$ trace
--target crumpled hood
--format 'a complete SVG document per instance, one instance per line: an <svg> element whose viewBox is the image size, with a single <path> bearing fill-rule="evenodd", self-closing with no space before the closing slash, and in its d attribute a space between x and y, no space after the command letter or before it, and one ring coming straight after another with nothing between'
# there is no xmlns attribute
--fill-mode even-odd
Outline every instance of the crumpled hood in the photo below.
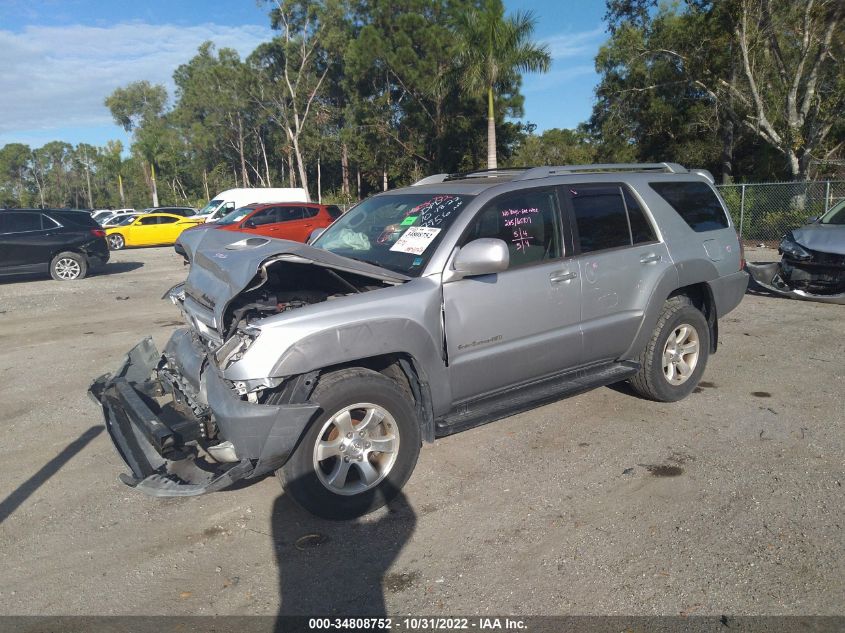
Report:
<svg viewBox="0 0 845 633"><path fill-rule="evenodd" d="M793 239L800 245L812 250L827 253L845 255L845 225L835 225L811 224L792 231Z"/></svg>
<svg viewBox="0 0 845 633"><path fill-rule="evenodd" d="M302 243L237 232L214 230L184 231L177 241L185 250L191 265L184 287L186 294L213 311L218 329L222 326L225 310L230 301L247 287L263 266L271 261L287 261L293 263L312 264L344 272L349 272L389 283L404 283L412 278L374 265L343 257Z"/></svg>

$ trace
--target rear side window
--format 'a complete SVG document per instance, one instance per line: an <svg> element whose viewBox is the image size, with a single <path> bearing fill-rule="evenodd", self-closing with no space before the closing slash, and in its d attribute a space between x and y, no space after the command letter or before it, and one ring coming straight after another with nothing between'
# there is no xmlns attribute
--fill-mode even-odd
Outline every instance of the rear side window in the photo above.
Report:
<svg viewBox="0 0 845 633"><path fill-rule="evenodd" d="M303 207L304 218L307 219L313 217L317 215L319 211L319 207Z"/></svg>
<svg viewBox="0 0 845 633"><path fill-rule="evenodd" d="M304 207L278 207L278 213L276 221L281 222L299 220L303 219L304 211Z"/></svg>
<svg viewBox="0 0 845 633"><path fill-rule="evenodd" d="M710 187L702 182L692 181L650 182L650 187L656 191L683 219L695 232L703 232L725 228L729 226L727 217L716 195Z"/></svg>
<svg viewBox="0 0 845 633"><path fill-rule="evenodd" d="M624 199L628 214L630 225L633 244L640 244L653 242L657 241L655 232L651 224L648 220L643 210L637 201L626 188L623 188Z"/></svg>
<svg viewBox="0 0 845 633"><path fill-rule="evenodd" d="M65 211L52 211L48 214L65 226L92 228L100 228L100 226L94 218L88 214L83 212ZM44 225L49 227L49 224Z"/></svg>
<svg viewBox="0 0 845 633"><path fill-rule="evenodd" d="M333 205L327 207L327 211L329 215L332 219L336 219L342 216L342 210L338 207Z"/></svg>
<svg viewBox="0 0 845 633"><path fill-rule="evenodd" d="M174 217L160 216L158 219L158 223L161 224L167 224L174 223L178 221L178 218Z"/></svg>
<svg viewBox="0 0 845 633"><path fill-rule="evenodd" d="M0 216L0 233L13 233L20 232L37 231L42 229L41 213L29 213L3 212Z"/></svg>
<svg viewBox="0 0 845 633"><path fill-rule="evenodd" d="M138 224L143 225L150 225L157 224L158 222L158 218L154 216L150 217L143 217L139 220Z"/></svg>
<svg viewBox="0 0 845 633"><path fill-rule="evenodd" d="M578 232L581 253L585 253L627 246L631 246L631 238L625 204L620 187L580 187L576 185L569 189Z"/></svg>

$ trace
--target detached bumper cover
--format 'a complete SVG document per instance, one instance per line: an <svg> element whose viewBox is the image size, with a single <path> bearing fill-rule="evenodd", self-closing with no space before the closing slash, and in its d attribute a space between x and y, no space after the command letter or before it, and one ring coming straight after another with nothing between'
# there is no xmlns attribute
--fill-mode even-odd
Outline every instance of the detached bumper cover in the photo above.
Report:
<svg viewBox="0 0 845 633"><path fill-rule="evenodd" d="M310 404L268 405L254 404L241 400L217 374L215 368L206 362L202 350L193 344L188 329L176 330L161 356L150 338L144 339L130 351L117 371L97 378L89 389L89 394L101 406L106 428L118 453L131 471L131 475L121 474L121 481L153 496L193 496L222 489L241 479L250 478L280 467L286 461L319 406ZM196 396L208 409L218 429L218 440L231 441L240 462L218 463L203 453L186 429L197 428L201 421L182 409L159 404L167 389L167 381L159 377L160 368L168 362L180 372L193 372L180 375L186 385L197 387Z"/></svg>
<svg viewBox="0 0 845 633"><path fill-rule="evenodd" d="M767 290L780 295L797 299L827 303L845 305L845 293L825 295L811 293L801 290L793 289L786 285L780 278L780 262L756 264L747 263L746 266L755 282Z"/></svg>

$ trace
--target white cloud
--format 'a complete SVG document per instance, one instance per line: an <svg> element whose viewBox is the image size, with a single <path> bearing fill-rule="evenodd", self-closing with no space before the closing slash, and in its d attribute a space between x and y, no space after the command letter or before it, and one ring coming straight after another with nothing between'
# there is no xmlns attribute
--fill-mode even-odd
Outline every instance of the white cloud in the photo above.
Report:
<svg viewBox="0 0 845 633"><path fill-rule="evenodd" d="M132 21L105 28L81 25L58 27L29 26L19 33L0 29L0 49L3 61L0 65L0 93L3 105L0 120L0 132L7 138L16 131L109 125L113 120L103 101L114 89L133 81L142 80L166 84L172 97L173 87L172 74L177 66L188 61L203 41L212 40L219 48L230 47L245 57L260 43L273 37L269 28L253 25L231 27L215 24L205 24L193 26L157 25Z"/></svg>
<svg viewBox="0 0 845 633"><path fill-rule="evenodd" d="M556 60L584 56L594 57L599 47L607 37L604 26L600 26L594 29L586 31L560 33L546 38L542 41L548 45L552 58Z"/></svg>

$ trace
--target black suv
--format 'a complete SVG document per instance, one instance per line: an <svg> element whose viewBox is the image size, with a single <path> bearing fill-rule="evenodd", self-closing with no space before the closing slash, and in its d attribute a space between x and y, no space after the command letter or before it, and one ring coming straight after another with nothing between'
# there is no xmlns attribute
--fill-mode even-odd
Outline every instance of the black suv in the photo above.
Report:
<svg viewBox="0 0 845 633"><path fill-rule="evenodd" d="M106 264L110 255L103 229L87 212L63 209L0 209L0 275L42 273L48 270L55 280L83 279L90 270Z"/></svg>

